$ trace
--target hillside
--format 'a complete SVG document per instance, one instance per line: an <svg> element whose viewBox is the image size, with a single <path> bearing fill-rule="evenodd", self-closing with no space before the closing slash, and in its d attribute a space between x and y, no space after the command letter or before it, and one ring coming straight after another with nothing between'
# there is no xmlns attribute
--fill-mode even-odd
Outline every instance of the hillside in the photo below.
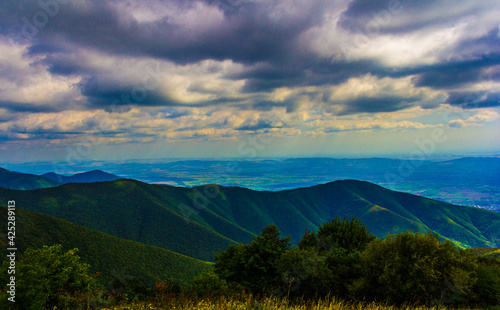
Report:
<svg viewBox="0 0 500 310"><path fill-rule="evenodd" d="M212 260L212 251L225 248L234 241L217 233L213 230L198 224L189 224L180 216L177 207L180 202L189 204L188 198L185 194L188 189L180 188L170 188L158 185L152 185L132 180L119 180L110 182L86 183L72 183L63 185L59 187L27 191L0 189L0 201L16 200L17 207L52 216L95 230L119 237L168 249L178 253L204 260Z"/></svg>
<svg viewBox="0 0 500 310"><path fill-rule="evenodd" d="M23 173L15 172L0 168L0 187L5 188L24 190L28 190L42 188L53 187L61 185L63 183L51 179L36 175Z"/></svg>
<svg viewBox="0 0 500 310"><path fill-rule="evenodd" d="M105 286L114 273L131 275L138 278L146 284L151 285L161 276L162 280L172 277L184 283L191 280L196 275L211 268L210 263L188 257L157 247L147 245L132 241L119 238L95 231L63 220L29 211L18 209L16 213L16 229L18 233L15 240L19 252L23 252L27 247L41 247L45 245L62 244L65 251L77 247L79 250L78 255L86 262L90 264L93 272L101 272L99 279ZM0 222L7 223L7 212L5 207L0 207ZM6 238L0 238L0 246L7 249Z"/></svg>
<svg viewBox="0 0 500 310"><path fill-rule="evenodd" d="M337 216L359 217L366 225L368 229L380 238L390 233L398 233L408 230L424 232L430 230L465 247L494 246L500 244L500 214L494 212L473 208L457 206L409 194L389 190L367 182L348 180L333 182L306 188L274 192L257 192L239 188L223 188L220 194L209 206L217 205L221 208L217 212L231 221L254 232L265 223L275 224L286 234L290 235L296 243L304 233L304 229L315 230L323 223Z"/></svg>
<svg viewBox="0 0 500 310"><path fill-rule="evenodd" d="M99 170L93 170L88 172L78 173L70 176L66 176L62 175L52 172L41 175L43 177L47 178L63 183L87 183L96 182L113 181L121 178L121 177Z"/></svg>
<svg viewBox="0 0 500 310"><path fill-rule="evenodd" d="M500 259L500 248L496 247L498 248L474 248L470 249L471 251L477 255L485 257L495 258Z"/></svg>
<svg viewBox="0 0 500 310"><path fill-rule="evenodd" d="M133 180L119 180L110 182L74 184L66 184L58 187L28 191L0 189L0 201L17 200L18 207L53 216L96 230L119 237L165 248L188 256L206 260L212 259L212 251L225 248L232 242L248 242L268 224L276 224L285 235L290 235L296 244L307 229L314 231L322 224L337 216L357 217L367 224L367 228L379 237L408 230L424 232L430 230L465 247L490 247L500 245L500 214L480 209L458 206L413 195L392 191L367 182L353 181L338 181L312 187L276 192L261 192L235 187L205 186L194 188L186 188L148 184ZM187 221L182 217L186 210L179 206L191 206L195 212ZM213 191L219 192L214 198L202 198ZM199 201L200 209L194 208L194 201Z"/></svg>

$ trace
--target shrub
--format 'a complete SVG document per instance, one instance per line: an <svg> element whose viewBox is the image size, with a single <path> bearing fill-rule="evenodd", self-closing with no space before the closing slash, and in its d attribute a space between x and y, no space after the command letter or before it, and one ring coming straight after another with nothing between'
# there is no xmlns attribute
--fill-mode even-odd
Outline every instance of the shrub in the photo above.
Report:
<svg viewBox="0 0 500 310"><path fill-rule="evenodd" d="M320 226L317 235L317 244L326 250L330 249L332 247L337 247L345 249L348 251L361 251L372 241L377 238L372 233L368 231L365 225L358 219L354 217L349 221L346 216L342 220L338 217L337 217L329 222L327 222Z"/></svg>
<svg viewBox="0 0 500 310"><path fill-rule="evenodd" d="M282 290L287 291L288 295L292 297L303 297L307 299L330 296L344 297L348 297L349 293L348 287L360 276L359 266L360 254L358 251L349 251L343 248L337 247L332 247L328 250L318 250L318 248L298 248L292 249L282 255L278 265L280 272L283 276L284 285Z"/></svg>
<svg viewBox="0 0 500 310"><path fill-rule="evenodd" d="M222 295L228 291L228 284L225 280L220 278L216 273L212 272L204 272L200 275L192 279L190 290L194 291L197 296L205 296L209 297L215 295Z"/></svg>
<svg viewBox="0 0 500 310"><path fill-rule="evenodd" d="M269 225L263 230L261 235L255 236L253 241L249 244L230 245L227 250L218 253L214 253L215 261L214 269L216 274L231 283L240 284L248 288L255 293L265 292L269 292L279 284L280 276L277 267L277 262L281 255L291 248L290 237L282 238L281 233L275 225Z"/></svg>
<svg viewBox="0 0 500 310"><path fill-rule="evenodd" d="M69 250L68 252L63 252L61 244L52 246L44 246L40 249L28 249L21 255L19 260L16 265L16 303L9 303L9 307L16 307L20 309L53 309L54 307L63 308L76 308L77 305L84 301L86 296L95 284L95 279L88 274L89 265L82 263L76 253L78 249ZM8 283L3 280L2 283Z"/></svg>
<svg viewBox="0 0 500 310"><path fill-rule="evenodd" d="M293 297L300 297L311 298L332 295L340 297L348 297L348 287L360 276L359 269L360 252L371 242L377 238L367 231L366 227L359 219L353 218L349 221L346 217L342 219L336 218L320 226L317 234L306 231L297 248L287 251L279 261L279 270L283 277L283 285L281 290Z"/></svg>
<svg viewBox="0 0 500 310"><path fill-rule="evenodd" d="M361 268L362 276L349 288L355 297L398 304L410 302L420 304L439 304L459 302L475 282L474 273L476 266L475 259L472 253L459 250L449 241L441 242L437 235L431 233L425 234L406 232L401 234L391 235L382 240L370 243L362 254L361 259Z"/></svg>
<svg viewBox="0 0 500 310"><path fill-rule="evenodd" d="M484 307L490 305L500 305L500 263L497 259L485 258L479 258L479 263L476 272L477 281L473 288L474 293L471 302L481 305Z"/></svg>

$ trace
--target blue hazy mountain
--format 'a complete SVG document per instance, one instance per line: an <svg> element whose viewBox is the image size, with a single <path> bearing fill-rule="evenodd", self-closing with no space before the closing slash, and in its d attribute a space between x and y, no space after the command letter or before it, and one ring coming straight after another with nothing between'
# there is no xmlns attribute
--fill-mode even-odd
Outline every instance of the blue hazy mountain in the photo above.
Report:
<svg viewBox="0 0 500 310"><path fill-rule="evenodd" d="M61 185L62 183L56 180L36 175L23 173L15 172L0 168L0 187L12 189L27 190L42 188L52 187Z"/></svg>
<svg viewBox="0 0 500 310"><path fill-rule="evenodd" d="M105 172L101 170L94 170L90 171L76 174L70 176L66 176L51 172L41 175L43 177L57 181L61 183L89 183L96 182L113 181L121 178L121 177Z"/></svg>
<svg viewBox="0 0 500 310"><path fill-rule="evenodd" d="M117 162L81 162L70 165L58 163L59 170L55 171L53 162L23 164L22 171L39 175L48 171L54 171L64 175L76 174L74 171L86 171L90 167L96 167L120 176L145 182L187 187L200 186L206 184L217 184L225 186L237 186L257 190L277 191L317 185L337 180L352 179L366 181L394 190L410 193L459 205L478 207L500 212L500 158L496 157L445 158L411 161L406 158L400 158L271 158L200 160L172 159L136 160ZM7 163L2 165L5 168L18 171L22 168L17 165Z"/></svg>

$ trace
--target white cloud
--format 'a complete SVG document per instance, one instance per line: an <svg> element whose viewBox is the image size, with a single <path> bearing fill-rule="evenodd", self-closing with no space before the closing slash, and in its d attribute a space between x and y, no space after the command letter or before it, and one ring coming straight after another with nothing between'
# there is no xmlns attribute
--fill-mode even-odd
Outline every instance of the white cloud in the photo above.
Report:
<svg viewBox="0 0 500 310"><path fill-rule="evenodd" d="M460 128L470 126L479 126L483 123L492 122L498 119L499 118L499 114L495 111L491 110L479 110L475 115L471 116L464 120L465 119L459 119L453 120L448 123L448 126L452 128Z"/></svg>
<svg viewBox="0 0 500 310"><path fill-rule="evenodd" d="M49 109L75 106L73 105L82 98L74 85L80 81L80 77L68 77L53 75L48 71L46 66L39 62L40 58L26 56L28 46L24 45L14 45L0 41L0 101L15 102L21 103L33 109Z"/></svg>
<svg viewBox="0 0 500 310"><path fill-rule="evenodd" d="M491 122L496 120L499 118L499 114L495 111L491 110L481 110L475 115L470 117L465 121L468 122L477 122L481 123L486 122Z"/></svg>

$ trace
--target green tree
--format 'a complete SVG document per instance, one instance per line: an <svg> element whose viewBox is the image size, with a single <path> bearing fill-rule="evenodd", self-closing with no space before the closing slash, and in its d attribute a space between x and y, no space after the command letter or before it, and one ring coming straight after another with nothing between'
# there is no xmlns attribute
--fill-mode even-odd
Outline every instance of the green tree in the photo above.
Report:
<svg viewBox="0 0 500 310"><path fill-rule="evenodd" d="M480 257L478 260L478 267L476 271L477 282L473 287L473 293L470 299L471 303L479 304L484 307L489 306L497 305L500 310L500 260L494 258Z"/></svg>
<svg viewBox="0 0 500 310"><path fill-rule="evenodd" d="M359 265L360 251L364 249L368 243L376 239L359 219L353 217L352 220L336 218L320 226L318 233L311 233L307 231L299 244L298 248L293 249L284 254L279 262L279 270L283 275L284 284L282 289L289 291L290 296L299 296L309 298L331 295L342 297L348 297L348 287L355 280L360 277Z"/></svg>
<svg viewBox="0 0 500 310"><path fill-rule="evenodd" d="M16 265L16 303L9 303L9 307L15 307L19 309L32 309L34 310L58 308L73 308L85 300L85 295L95 284L95 279L88 274L89 265L81 262L79 257L75 254L78 250L77 248L64 252L61 245L55 245L53 246L45 246L40 249L28 249L21 255L19 260Z"/></svg>
<svg viewBox="0 0 500 310"><path fill-rule="evenodd" d="M277 262L281 255L291 247L290 237L282 238L279 229L274 225L269 225L263 229L261 235L255 236L253 241L249 244L242 243L237 245L230 245L227 250L218 253L214 253L215 260L214 270L220 277L232 283L240 284L248 288L254 292L259 292L268 291L275 287L279 284L280 278L277 267Z"/></svg>
<svg viewBox="0 0 500 310"><path fill-rule="evenodd" d="M327 250L332 247L336 247L345 249L348 251L361 251L372 241L377 238L372 233L367 230L366 225L361 222L361 220L354 217L349 221L346 216L342 220L338 217L335 217L334 219L320 226L317 235L318 245Z"/></svg>
<svg viewBox="0 0 500 310"><path fill-rule="evenodd" d="M227 282L223 279L220 278L217 274L212 271L208 272L204 272L198 276L194 277L191 283L190 289L200 296L210 296L213 294L217 295L218 294L224 294L229 288Z"/></svg>
<svg viewBox="0 0 500 310"><path fill-rule="evenodd" d="M465 294L470 292L471 286L475 283L474 272L476 264L473 254L465 251L459 250L449 241L442 242L436 234L429 233L425 234L406 232L395 235L389 235L382 240L370 243L362 254L361 259L361 265L362 277L356 281L350 288L352 293L359 298L383 301L396 304L401 304L407 302L422 304L441 304L458 302Z"/></svg>
<svg viewBox="0 0 500 310"><path fill-rule="evenodd" d="M328 294L330 290L330 285L331 272L328 268L326 261L326 256L320 254L313 247L308 248L294 248L284 253L278 262L278 270L281 275L282 281L280 292L282 296L295 297L302 297L311 298L319 296L324 296Z"/></svg>

